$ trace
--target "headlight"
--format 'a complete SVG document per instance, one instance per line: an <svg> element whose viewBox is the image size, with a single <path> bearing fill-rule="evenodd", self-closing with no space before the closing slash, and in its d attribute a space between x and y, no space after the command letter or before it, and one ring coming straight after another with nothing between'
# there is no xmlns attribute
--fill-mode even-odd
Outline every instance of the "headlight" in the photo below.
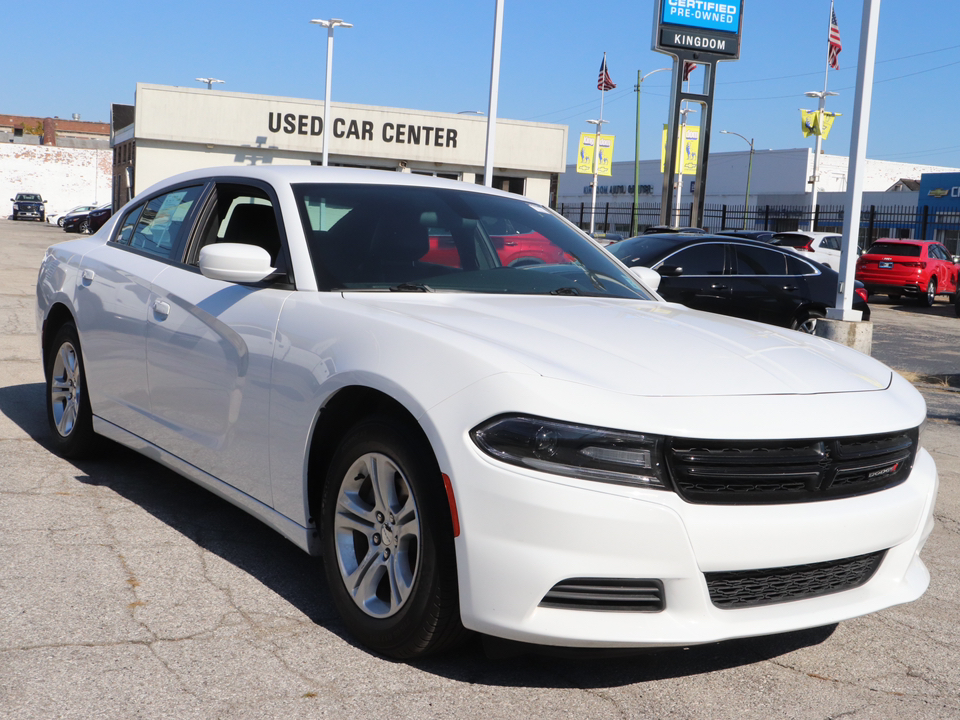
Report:
<svg viewBox="0 0 960 720"><path fill-rule="evenodd" d="M483 423L471 431L471 437L481 450L493 457L507 463L564 476L618 484L663 489L668 489L662 456L663 439L656 435L642 434L571 424L528 416L502 416Z"/></svg>

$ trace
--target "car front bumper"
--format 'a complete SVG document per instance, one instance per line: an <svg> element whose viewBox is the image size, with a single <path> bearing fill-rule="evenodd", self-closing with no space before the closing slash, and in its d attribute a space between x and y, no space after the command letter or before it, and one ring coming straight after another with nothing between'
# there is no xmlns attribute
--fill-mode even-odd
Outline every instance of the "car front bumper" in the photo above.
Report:
<svg viewBox="0 0 960 720"><path fill-rule="evenodd" d="M453 457L441 459L441 468L451 476L462 532L456 541L462 618L466 627L498 637L539 644L576 647L629 647L689 645L824 626L919 598L929 585L929 573L918 555L933 527L933 511L939 480L931 456L920 449L910 478L894 488L851 498L786 505L698 505L685 502L673 492L620 486L556 476L506 465L482 454L465 435ZM879 568L866 583L840 592L773 604L724 610L712 601L705 574L792 567L850 558L886 550ZM616 611L546 607L540 603L557 583L582 578L631 581L654 580L662 582L665 606L660 612Z"/></svg>

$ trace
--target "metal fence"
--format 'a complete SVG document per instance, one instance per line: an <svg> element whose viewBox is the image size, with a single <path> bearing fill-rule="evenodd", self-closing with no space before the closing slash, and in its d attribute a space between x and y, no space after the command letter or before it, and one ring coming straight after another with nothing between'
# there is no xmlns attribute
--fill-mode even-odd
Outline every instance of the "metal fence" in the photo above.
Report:
<svg viewBox="0 0 960 720"><path fill-rule="evenodd" d="M815 213L807 206L763 205L705 205L702 227L710 232L728 229L767 230L778 232L810 229L812 220L815 231L842 231L845 211L844 206L817 206ZM928 239L940 241L955 255L960 254L960 213L931 213L929 207L893 206L872 206L861 208L859 243L864 248L879 237ZM607 203L593 207L583 203L576 204L564 203L557 208L560 213L583 229L588 229L593 212L595 231L629 234L636 213L638 232L660 223L660 203L639 204L635 209L632 203ZM693 207L689 204L680 208L678 226L690 226Z"/></svg>

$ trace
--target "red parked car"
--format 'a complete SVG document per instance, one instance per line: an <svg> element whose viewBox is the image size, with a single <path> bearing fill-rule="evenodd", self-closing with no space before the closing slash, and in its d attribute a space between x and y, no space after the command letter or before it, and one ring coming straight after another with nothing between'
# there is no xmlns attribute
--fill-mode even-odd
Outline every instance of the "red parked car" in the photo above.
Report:
<svg viewBox="0 0 960 720"><path fill-rule="evenodd" d="M856 279L862 282L869 293L887 294L894 302L905 296L916 299L924 306L933 305L937 294L948 294L951 304L955 301L958 290L958 274L960 267L956 264L945 246L937 242L924 240L880 238L857 260Z"/></svg>
<svg viewBox="0 0 960 720"><path fill-rule="evenodd" d="M566 253L541 234L535 231L509 235L491 235L490 238L503 266L518 267L526 265L547 264L562 264L572 262ZM460 258L452 235L430 235L430 250L420 261L453 267L459 267Z"/></svg>

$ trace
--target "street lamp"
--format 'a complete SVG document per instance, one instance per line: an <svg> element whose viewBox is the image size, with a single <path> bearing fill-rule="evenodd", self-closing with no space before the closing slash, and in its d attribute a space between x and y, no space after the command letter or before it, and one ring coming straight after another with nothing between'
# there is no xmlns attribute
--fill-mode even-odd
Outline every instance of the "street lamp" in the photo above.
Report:
<svg viewBox="0 0 960 720"><path fill-rule="evenodd" d="M601 119L597 120L587 120L588 123L596 125L593 159L593 171L592 194L590 228L590 234L593 235L595 228L596 202L598 175L598 158L600 139L601 125L610 121Z"/></svg>
<svg viewBox="0 0 960 720"><path fill-rule="evenodd" d="M638 80L634 89L637 93L636 130L635 155L635 174L633 208L631 228L631 236L636 236L638 233L638 217L639 185L639 165L640 161L639 156L640 134L640 106L642 85L643 81L652 75L659 72L671 70L673 68L660 68L641 76L641 71L638 70Z"/></svg>
<svg viewBox="0 0 960 720"><path fill-rule="evenodd" d="M205 78L199 77L194 80L205 83L207 84L207 89L212 89L212 85L216 83L224 83L225 81L219 79L213 78Z"/></svg>
<svg viewBox="0 0 960 720"><path fill-rule="evenodd" d="M748 139L744 136L738 133L724 130L720 130L721 134L732 134L737 136L749 143L750 149L749 162L748 166L747 181L744 212L742 229L746 230L747 209L749 205L750 190L752 170L752 164L754 153L754 139Z"/></svg>
<svg viewBox="0 0 960 720"><path fill-rule="evenodd" d="M323 121L323 135L322 166L328 166L328 150L330 134L328 130L329 109L332 81L333 41L334 29L338 27L351 28L353 24L334 18L329 20L313 19L309 23L320 25L328 29L325 91Z"/></svg>
<svg viewBox="0 0 960 720"><path fill-rule="evenodd" d="M818 195L817 182L819 177L818 170L822 144L822 137L821 133L817 133L816 147L812 180L812 195L810 229L811 231L815 230L815 219L817 204L817 193ZM824 91L810 91L805 93L805 96L819 99L819 105L818 110L820 123L822 128L823 115L825 104L825 98L828 96L836 96L840 93Z"/></svg>

